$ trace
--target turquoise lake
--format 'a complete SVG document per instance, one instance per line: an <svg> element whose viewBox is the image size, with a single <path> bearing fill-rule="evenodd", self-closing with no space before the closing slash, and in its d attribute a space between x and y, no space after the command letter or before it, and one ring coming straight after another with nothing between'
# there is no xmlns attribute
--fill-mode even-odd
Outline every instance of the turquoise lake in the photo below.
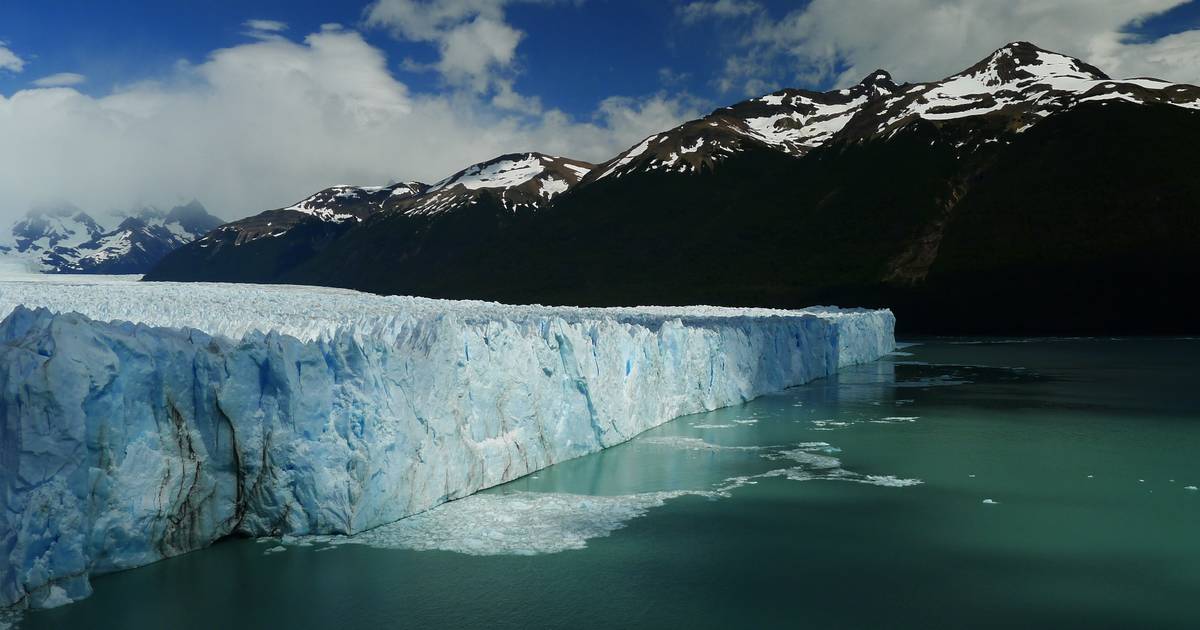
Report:
<svg viewBox="0 0 1200 630"><path fill-rule="evenodd" d="M355 539L237 540L150 566L94 579L95 595L79 603L24 615L20 628L366 628L681 627L685 628L1200 627L1200 339L1096 339L998 340L922 339L877 363L844 370L839 376L719 411L680 418L605 452L567 462Z"/></svg>

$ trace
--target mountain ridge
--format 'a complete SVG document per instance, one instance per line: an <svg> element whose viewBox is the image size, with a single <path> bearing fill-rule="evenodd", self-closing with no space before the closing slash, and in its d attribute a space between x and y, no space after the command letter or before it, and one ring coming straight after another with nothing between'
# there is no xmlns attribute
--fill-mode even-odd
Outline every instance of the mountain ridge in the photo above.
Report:
<svg viewBox="0 0 1200 630"><path fill-rule="evenodd" d="M129 213L115 213L104 218L120 221L109 230L88 213L68 203L35 207L13 225L0 244L0 257L28 268L49 273L140 274L147 271L172 250L190 242L222 224L221 220L213 216L196 199L165 211L152 207L145 207Z"/></svg>
<svg viewBox="0 0 1200 630"><path fill-rule="evenodd" d="M896 84L886 71L874 71L853 87L823 92L787 89L731 105L647 138L587 172L547 202L525 210L492 195L434 213L379 212L321 242L280 254L229 247L214 257L187 246L167 257L147 279L260 281L332 285L377 292L559 304L619 305L640 303L793 306L825 300L863 306L902 304L901 326L945 321L931 313L929 289L958 273L946 265L979 206L1000 214L999 225L1037 220L993 205L1012 193L983 183L1003 172L1007 188L1018 189L1041 176L1012 165L1032 161L1043 149L1029 138L1058 133L1087 134L1075 146L1091 145L1111 159L1056 185L1105 208L1104 193L1176 226L1172 239L1195 233L1195 218L1177 212L1176 200L1132 196L1119 188L1124 171L1139 173L1129 186L1178 188L1182 198L1200 200L1179 165L1200 166L1178 143L1200 128L1200 88L1150 79L1112 80L1093 65L1016 41L942 81ZM1104 246L1140 229L1137 216L1114 209L1126 225L1095 237L1070 263L1095 271ZM1065 222L1044 227L1061 242L1089 212L1068 197L1028 189L1030 199L1057 199L1071 211L1043 210ZM1048 260L1022 262L1004 251L1005 244L985 239L984 255L999 269L1028 263L1065 282ZM1058 163L1043 163L1044 169L1086 160L1068 142L1054 145ZM1177 178L1164 181L1128 157L1134 156ZM977 314L978 330L1001 331L1005 325ZM1144 140L1158 137L1170 150L1156 156ZM721 261L723 248L736 260L756 260L756 268ZM970 258L954 253L956 264L970 269ZM1177 137L1161 134L1163 124L1176 127ZM418 194L402 203L411 208L422 203ZM1127 329L1130 320L1122 314L1118 328ZM982 277L1003 271L975 269Z"/></svg>

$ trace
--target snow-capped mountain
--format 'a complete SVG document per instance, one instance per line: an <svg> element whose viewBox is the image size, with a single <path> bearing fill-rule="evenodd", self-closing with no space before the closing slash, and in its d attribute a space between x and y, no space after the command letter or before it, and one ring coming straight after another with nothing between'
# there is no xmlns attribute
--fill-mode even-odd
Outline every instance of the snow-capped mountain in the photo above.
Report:
<svg viewBox="0 0 1200 630"><path fill-rule="evenodd" d="M891 94L898 88L886 72L877 71L852 88L828 92L788 89L719 109L703 118L687 122L673 129L647 137L643 141L609 161L598 166L588 181L624 176L629 173L654 171L684 173L694 173L715 168L718 163L731 156L753 148L778 151L798 157L826 143L871 100Z"/></svg>
<svg viewBox="0 0 1200 630"><path fill-rule="evenodd" d="M196 246L203 248L218 248L226 246L237 246L266 237L280 238L300 225L319 226L337 231L358 223L389 206L423 193L429 186L418 182L405 182L379 187L363 187L343 185L328 188L287 207L271 210L226 224L197 240Z"/></svg>
<svg viewBox="0 0 1200 630"><path fill-rule="evenodd" d="M23 254L33 252L49 251L58 248L73 248L102 234L104 230L91 216L71 204L35 207L22 219L13 225L0 247L5 253L12 252Z"/></svg>
<svg viewBox="0 0 1200 630"><path fill-rule="evenodd" d="M334 226L357 224L382 211L412 215L431 215L469 206L488 198L509 211L537 209L580 181L594 166L585 162L535 153L505 155L471 166L432 185L416 182L405 182L383 187L336 186L321 191L291 206L266 212L227 224L198 242L197 246L211 248L219 243L239 245L267 236L279 238L298 225L316 222Z"/></svg>
<svg viewBox="0 0 1200 630"><path fill-rule="evenodd" d="M975 140L994 140L1007 133L1022 133L1049 117L1072 109L1084 103L1121 101L1139 105L1169 105L1200 110L1200 88L1148 78L1114 80L1095 67L1075 58L1044 50L1026 42L1015 42L1000 49L975 65L942 81L907 85L889 98L875 100L862 108L862 112L848 123L845 132L846 140L860 140L869 137L896 133L917 118L938 124L973 119L987 121L992 130L990 135Z"/></svg>
<svg viewBox="0 0 1200 630"><path fill-rule="evenodd" d="M1042 119L1088 102L1117 100L1138 104L1165 104L1200 110L1200 88L1152 79L1113 80L1098 69L1075 58L1044 50L1026 42L1013 42L960 73L936 82L897 85L885 70L876 70L853 87L826 92L787 89L716 110L707 116L650 137L595 169L589 181L649 171L693 173L712 168L728 157L753 148L770 149L801 157L814 149L840 142L856 142L897 132L919 119L942 125L950 120L984 123L992 130L974 134L963 146L995 140L1006 132L1024 132Z"/></svg>
<svg viewBox="0 0 1200 630"><path fill-rule="evenodd" d="M282 209L308 215L328 223L359 222L388 206L403 200L418 196L425 192L428 186L419 182L403 182L384 187L372 187L338 186L326 189L296 204Z"/></svg>
<svg viewBox="0 0 1200 630"><path fill-rule="evenodd" d="M423 194L394 207L406 214L436 214L475 204L485 198L491 198L506 210L513 211L535 209L543 206L578 183L595 166L586 162L536 153L504 155L469 167L433 185Z"/></svg>
<svg viewBox="0 0 1200 630"><path fill-rule="evenodd" d="M239 246L266 237L281 238L298 226L306 226L302 239L311 239L316 232L321 240L333 232L340 232L381 212L409 215L434 215L470 206L489 199L508 211L530 210L541 207L579 182L594 166L585 162L535 153L505 155L471 166L432 185L416 182L405 182L382 187L338 186L328 188L290 206L265 212L227 224L196 242L196 247L212 250Z"/></svg>
<svg viewBox="0 0 1200 630"><path fill-rule="evenodd" d="M8 263L18 265L28 270L52 273L140 274L146 272L168 253L202 235L221 224L221 220L209 214L200 203L193 201L165 212L154 208L144 208L128 215L100 215L103 222L120 221L110 230L90 215L69 204L35 208L13 226L0 247L0 254Z"/></svg>
<svg viewBox="0 0 1200 630"><path fill-rule="evenodd" d="M197 273L213 278L237 280L250 277L266 283L308 259L356 228L386 231L396 229L406 233L416 224L451 217L462 219L465 210L475 219L488 222L505 221L549 205L581 181L594 166L586 162L536 153L504 155L469 167L431 185L411 181L384 187L341 186L329 188L286 208L272 210L221 226L168 259L148 277L155 279L190 277ZM475 238L489 230L475 229Z"/></svg>

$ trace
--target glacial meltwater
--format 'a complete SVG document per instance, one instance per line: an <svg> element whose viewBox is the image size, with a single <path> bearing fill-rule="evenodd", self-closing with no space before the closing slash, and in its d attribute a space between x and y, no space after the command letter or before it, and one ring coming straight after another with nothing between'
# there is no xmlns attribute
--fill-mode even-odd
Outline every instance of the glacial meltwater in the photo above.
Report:
<svg viewBox="0 0 1200 630"><path fill-rule="evenodd" d="M224 541L210 548L138 569L94 578L94 595L76 604L23 614L19 628L150 628L629 627L1200 627L1200 339L937 340L907 345L884 360L740 406L677 419L625 443L357 536Z"/></svg>

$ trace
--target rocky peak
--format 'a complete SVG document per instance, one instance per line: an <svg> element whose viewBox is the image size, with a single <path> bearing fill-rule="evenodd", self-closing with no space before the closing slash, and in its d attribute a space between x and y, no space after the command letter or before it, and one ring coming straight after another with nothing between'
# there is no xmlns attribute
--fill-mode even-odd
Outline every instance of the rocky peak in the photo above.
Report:
<svg viewBox="0 0 1200 630"><path fill-rule="evenodd" d="M993 87L1014 84L1023 86L1040 80L1059 78L1085 80L1108 80L1108 76L1098 69L1074 57L1045 50L1031 43L1021 41L1011 43L998 49L983 60L956 76L968 76L976 78L986 85Z"/></svg>
<svg viewBox="0 0 1200 630"><path fill-rule="evenodd" d="M586 162L534 152L525 152L502 155L470 166L431 186L425 194L394 206L399 211L409 214L434 214L470 205L485 197L492 197L506 209L512 211L524 208L535 208L573 187L596 166Z"/></svg>
<svg viewBox="0 0 1200 630"><path fill-rule="evenodd" d="M897 84L893 81L891 74L885 70L878 69L865 77L856 85L865 91L871 96L877 96L883 94L889 94L895 92L898 88Z"/></svg>

